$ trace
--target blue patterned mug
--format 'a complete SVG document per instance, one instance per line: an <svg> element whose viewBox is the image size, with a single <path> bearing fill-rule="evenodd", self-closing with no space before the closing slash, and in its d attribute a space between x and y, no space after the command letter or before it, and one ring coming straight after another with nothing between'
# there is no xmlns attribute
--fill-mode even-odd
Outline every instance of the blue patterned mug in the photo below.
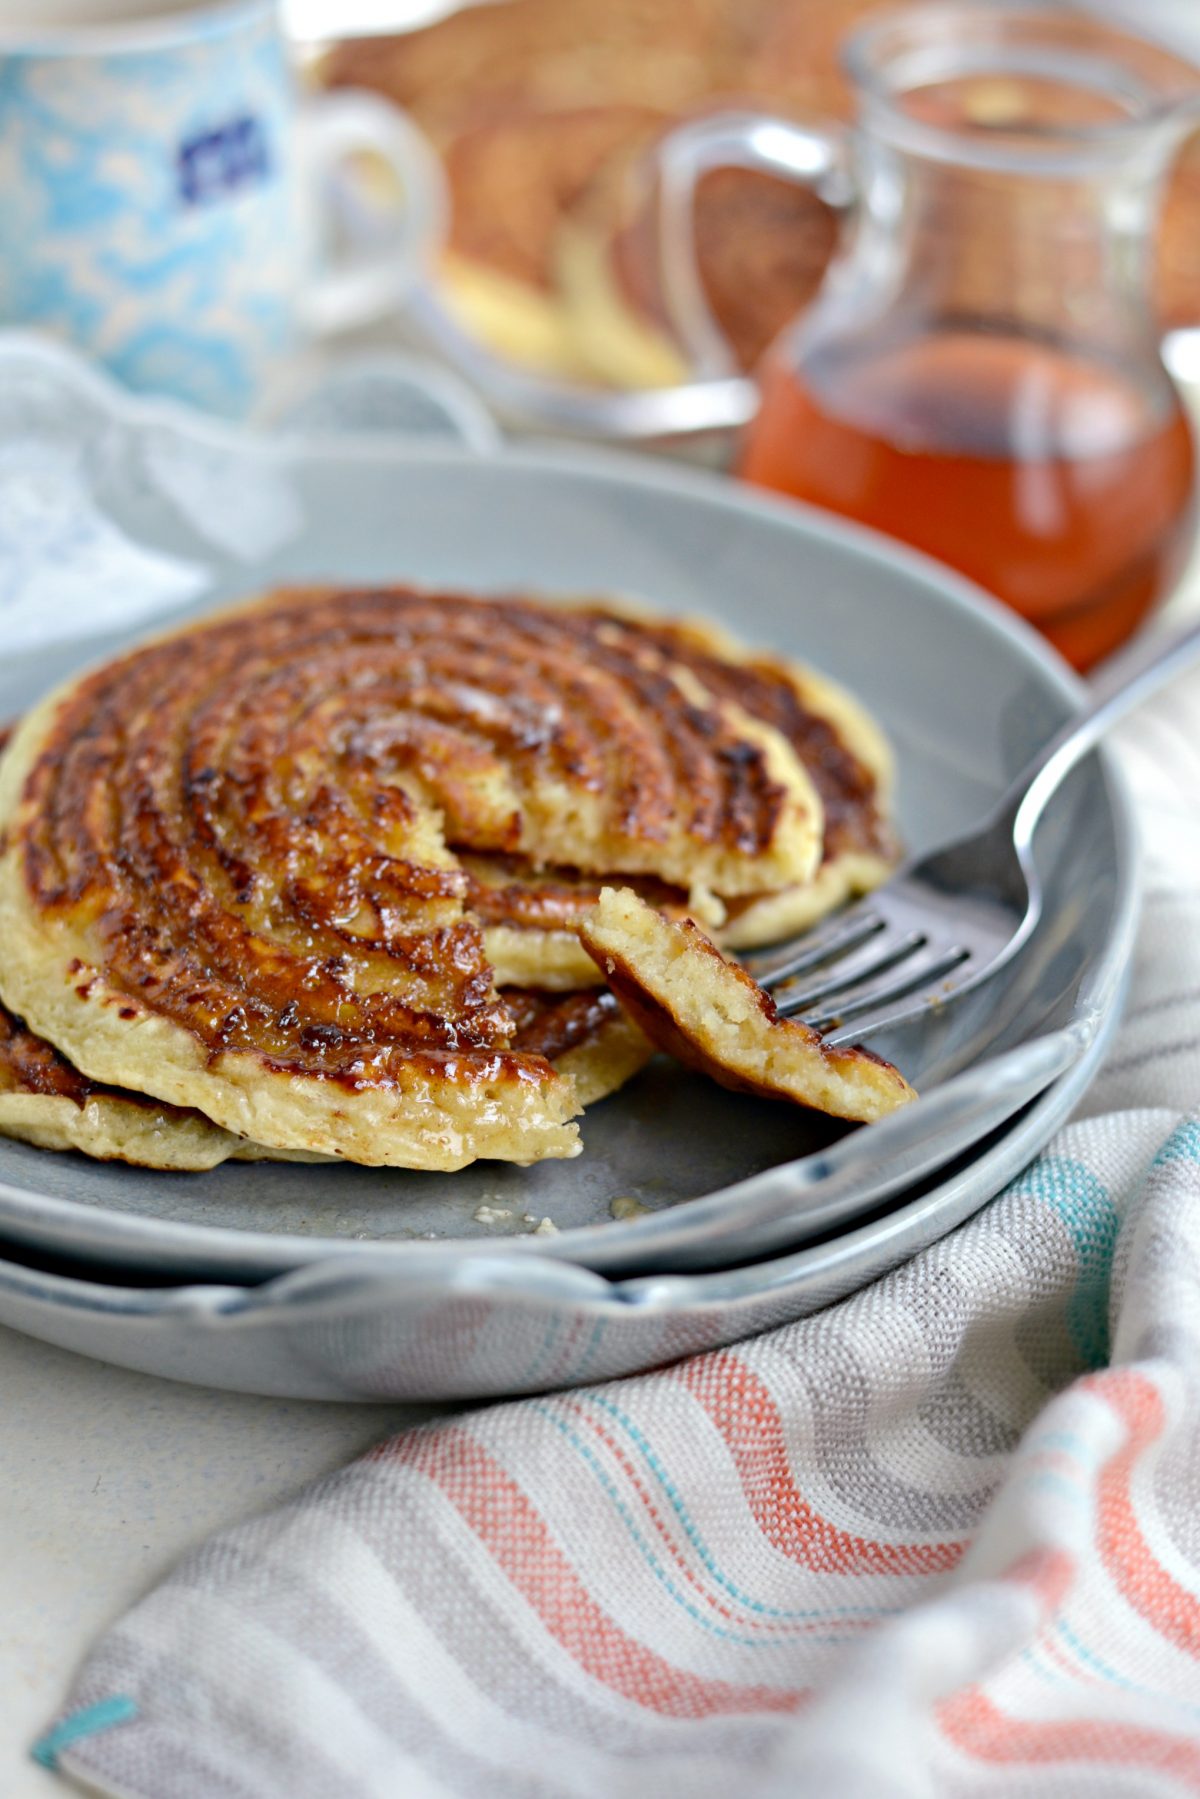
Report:
<svg viewBox="0 0 1200 1799"><path fill-rule="evenodd" d="M401 113L367 93L298 98L274 0L230 0L202 5L140 0L0 0L0 324L35 325L75 342L134 388L164 392L229 416L250 410L303 335L360 324L394 307L421 272L440 232L445 207L439 163ZM382 244L331 260L317 253L340 167L363 150L384 157L402 192Z"/></svg>

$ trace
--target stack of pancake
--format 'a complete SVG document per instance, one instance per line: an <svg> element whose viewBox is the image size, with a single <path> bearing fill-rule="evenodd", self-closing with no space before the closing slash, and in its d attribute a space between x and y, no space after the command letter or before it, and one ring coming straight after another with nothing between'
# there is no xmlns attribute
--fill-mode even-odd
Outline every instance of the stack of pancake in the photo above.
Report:
<svg viewBox="0 0 1200 1799"><path fill-rule="evenodd" d="M444 295L466 325L503 356L558 375L627 387L670 384L688 372L663 303L652 177L654 145L683 118L733 105L805 118L848 118L852 99L840 69L840 45L869 13L890 9L894 0L508 0L463 8L421 30L333 45L318 66L323 83L376 89L410 112L442 152L452 196L451 235L442 270ZM818 196L758 172L731 168L706 175L696 194L695 229L698 271L712 311L741 367L751 369L780 330L809 302L820 283L837 237L837 218ZM1184 154L1170 188L1160 241L1157 293L1164 326L1194 326L1200 316L1200 142L1198 137Z"/></svg>
<svg viewBox="0 0 1200 1799"><path fill-rule="evenodd" d="M465 325L506 358L570 379L631 387L669 384L686 376L686 364L668 329L661 294L652 194L645 178L654 145L679 120L727 103L803 115L845 113L847 101L836 57L841 35L880 0L562 0L504 0L503 4L470 5L419 31L341 41L322 57L317 74L324 85L372 88L408 110L442 153L452 197L450 240L441 270L445 297ZM771 177L741 169L706 176L697 194L697 263L714 313L742 365L750 368L780 328L813 296L837 235L835 215L817 196Z"/></svg>
<svg viewBox="0 0 1200 1799"><path fill-rule="evenodd" d="M652 997L664 957L661 933L645 957L635 941L649 917L694 969L732 973L697 927L731 950L783 937L884 876L892 861L886 746L860 707L825 681L778 658L748 654L706 624L660 620L607 603L488 599L399 588L286 590L159 639L69 682L16 727L0 762L0 1132L158 1167L207 1168L229 1157L318 1159L454 1170L482 1156L521 1163L579 1153L578 1112L631 1078L660 1042L678 1054L678 1037L654 1028L652 999L626 1004L640 968ZM850 1118L871 1118L912 1096L898 1075L881 1084L873 1057L850 1057L832 1088L818 1048L778 1024L764 1061L800 1055L799 1085L770 1089ZM632 932L618 996L606 988L614 917L603 887L617 888Z"/></svg>

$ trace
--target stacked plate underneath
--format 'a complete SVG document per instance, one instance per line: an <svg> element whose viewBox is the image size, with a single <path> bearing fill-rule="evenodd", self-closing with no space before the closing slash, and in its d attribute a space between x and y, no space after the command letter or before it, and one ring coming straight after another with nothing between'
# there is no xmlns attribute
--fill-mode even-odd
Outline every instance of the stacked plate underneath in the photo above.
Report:
<svg viewBox="0 0 1200 1799"><path fill-rule="evenodd" d="M961 1221L1024 1167L1083 1094L1115 1020L1134 924L1131 835L1123 804L1102 762L1093 757L1061 792L1037 838L1048 903L1037 934L1013 971L934 1021L875 1044L921 1091L919 1102L860 1130L716 1088L662 1059L586 1116L583 1155L526 1169L489 1161L446 1175L338 1165L228 1163L203 1174L153 1172L0 1140L0 1321L77 1350L164 1375L251 1391L312 1397L441 1399L530 1391L642 1369L812 1311L889 1268ZM827 672L860 696L890 734L898 758L898 823L912 849L956 833L977 818L1073 706L1076 683L1029 632L947 574L864 534L720 482L607 456L528 451L482 456L449 447L296 437L264 442L122 397L65 357L26 345L0 350L0 458L38 489L0 545L0 584L13 646L0 667L0 718L20 714L53 683L170 618L284 581L407 581L475 590L632 595L665 612L706 616Z"/></svg>

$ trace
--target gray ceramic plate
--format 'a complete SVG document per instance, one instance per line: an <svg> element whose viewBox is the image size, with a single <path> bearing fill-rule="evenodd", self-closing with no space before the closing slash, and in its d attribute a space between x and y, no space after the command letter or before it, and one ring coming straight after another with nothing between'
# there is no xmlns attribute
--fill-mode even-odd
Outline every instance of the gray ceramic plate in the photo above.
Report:
<svg viewBox="0 0 1200 1799"><path fill-rule="evenodd" d="M876 538L716 480L595 452L525 451L499 457L365 440L256 440L156 405L134 404L57 352L0 348L0 624L10 647L0 666L0 714L18 712L56 679L161 621L280 579L411 579L494 590L615 591L726 621L746 637L806 657L858 691L888 727L899 753L901 828L917 848L973 822L1072 706L1078 685L1030 632L945 572ZM1048 897L1044 926L1011 978L947 1012L936 1030L882 1043L927 1096L907 1113L841 1140L821 1121L722 1092L662 1063L587 1116L582 1157L525 1171L487 1163L452 1177L357 1168L226 1167L204 1176L159 1175L0 1142L0 1234L55 1252L181 1275L256 1280L338 1252L414 1268L454 1240L459 1259L544 1256L616 1271L731 1262L843 1225L961 1155L1050 1082L1058 1083L1036 1114L1048 1135L1070 1105L1064 1075L1108 1019L1129 948L1133 911L1129 822L1102 762L1092 758L1054 803L1038 841ZM482 1204L510 1212L511 1242L474 1218ZM651 1215L617 1224L610 1204L628 1195ZM561 1234L531 1238L525 1219L552 1218Z"/></svg>
<svg viewBox="0 0 1200 1799"><path fill-rule="evenodd" d="M289 1398L458 1401L534 1392L629 1374L730 1343L814 1312L882 1275L962 1222L1028 1163L1060 1117L1076 1105L1101 1059L1117 1013L1113 1009L1073 1068L1046 1095L975 1155L861 1224L779 1259L698 1275L676 1274L616 1280L566 1262L500 1253L467 1259L442 1247L424 1258L336 1257L252 1287L206 1284L162 1289L72 1278L58 1272L0 1262L0 1322L71 1350L166 1378Z"/></svg>

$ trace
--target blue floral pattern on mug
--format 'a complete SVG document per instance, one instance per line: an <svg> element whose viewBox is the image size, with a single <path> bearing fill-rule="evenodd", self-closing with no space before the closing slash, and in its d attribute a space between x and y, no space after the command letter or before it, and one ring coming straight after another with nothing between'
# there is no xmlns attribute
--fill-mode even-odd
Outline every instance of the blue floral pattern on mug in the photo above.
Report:
<svg viewBox="0 0 1200 1799"><path fill-rule="evenodd" d="M291 72L273 4L249 1L171 20L179 28L139 47L30 45L0 54L0 322L49 328L92 353L131 387L166 392L226 415L246 412L271 368L291 346L297 293L305 268L302 198L295 160L295 108Z"/></svg>

